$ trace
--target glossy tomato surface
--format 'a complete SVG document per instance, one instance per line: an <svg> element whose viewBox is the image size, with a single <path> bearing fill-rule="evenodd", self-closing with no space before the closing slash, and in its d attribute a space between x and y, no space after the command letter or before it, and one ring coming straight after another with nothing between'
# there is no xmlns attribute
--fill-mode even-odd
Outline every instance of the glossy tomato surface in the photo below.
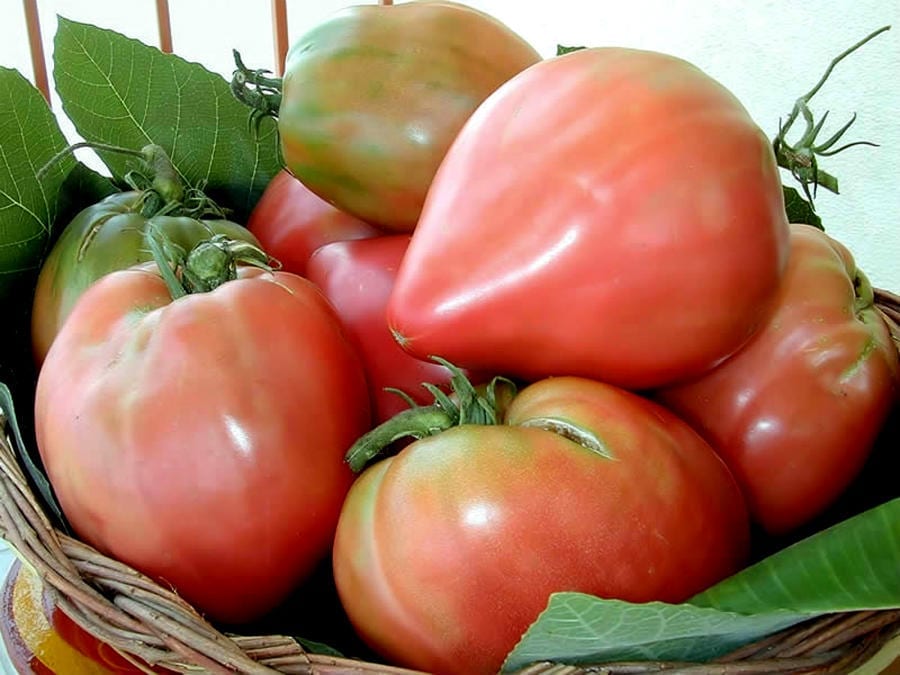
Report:
<svg viewBox="0 0 900 675"><path fill-rule="evenodd" d="M359 5L343 9L297 39L287 54L278 124L286 167L317 194L347 212L386 230L410 232L416 225L427 190L450 143L477 106L502 83L541 59L535 49L503 23L483 12L459 3L429 0L408 3Z"/></svg>
<svg viewBox="0 0 900 675"><path fill-rule="evenodd" d="M232 623L253 619L272 608L328 554L339 511L352 477L342 455L370 423L368 397L362 368L330 305L311 282L291 274L242 269L240 277L206 293L190 294L173 302L158 273L140 268L108 274L82 295L50 350L37 383L35 420L39 452L64 512L80 539L173 588L211 619Z"/></svg>
<svg viewBox="0 0 900 675"><path fill-rule="evenodd" d="M831 504L848 486L861 469L895 401L900 387L897 347L873 303L872 288L844 245L812 226L796 224L792 226L790 263L773 314L761 330L740 353L697 380L661 391L658 398L697 428L723 457L744 489L753 517L770 532L781 534L800 526Z"/></svg>
<svg viewBox="0 0 900 675"><path fill-rule="evenodd" d="M286 170L282 170L269 183L250 215L246 226L255 236L264 250L281 264L282 270L304 276L309 259L313 252L321 246L330 242L375 237L384 233L380 230L357 218L338 209L312 192Z"/></svg>
<svg viewBox="0 0 900 675"><path fill-rule="evenodd" d="M220 219L198 220L190 217L159 215L147 218L141 212L145 194L137 190L113 194L78 213L62 232L41 267L33 302L32 323L32 346L36 363L41 363L60 328L77 300L90 285L105 274L151 260L151 250L146 238L151 230L156 230L186 250L212 234L220 234L254 243L255 239L246 228L234 222Z"/></svg>
<svg viewBox="0 0 900 675"><path fill-rule="evenodd" d="M543 376L578 374L632 388L653 387L698 374L721 361L749 339L770 308L787 260L788 234L780 179L769 141L733 94L693 65L665 54L618 48L596 48L544 60L516 76L481 105L453 143L434 180L387 310L389 323L404 346L416 355L440 354L457 365L537 379Z"/></svg>
<svg viewBox="0 0 900 675"><path fill-rule="evenodd" d="M735 571L742 563L748 547L748 519L741 492L727 468L705 441L671 412L630 392L583 378L560 377L540 381L522 390L509 404L503 425L462 425L412 443L398 454L367 467L351 488L339 521L333 556L335 579L342 602L360 635L389 660L433 673L493 673L555 591L577 591L638 602L656 600L679 602Z"/></svg>
<svg viewBox="0 0 900 675"><path fill-rule="evenodd" d="M421 383L430 383L446 388L452 374L447 368L435 362L414 357L400 347L387 327L385 308L394 283L397 270L409 243L409 235L399 234L364 240L336 242L321 247L312 255L307 268L307 277L319 286L331 302L363 361L369 386L374 422L380 423L410 406L402 397L386 388L400 389L420 405L434 400Z"/></svg>

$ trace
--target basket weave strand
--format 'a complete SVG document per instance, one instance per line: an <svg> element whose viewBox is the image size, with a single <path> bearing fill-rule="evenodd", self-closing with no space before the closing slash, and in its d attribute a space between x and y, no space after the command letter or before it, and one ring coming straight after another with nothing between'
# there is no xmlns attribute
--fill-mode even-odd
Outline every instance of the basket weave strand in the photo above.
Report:
<svg viewBox="0 0 900 675"><path fill-rule="evenodd" d="M335 675L425 675L418 671L356 660L309 653L297 641L286 635L242 636L225 634L214 627L173 591L57 529L45 515L20 466L11 441L3 431L0 435L0 536L7 541L22 562L37 574L52 603L83 629L137 665L140 661L179 673ZM847 673L870 660L890 640L900 635L900 609L838 613L817 618L740 648L709 663L624 662L577 666L538 662L518 671L516 675L584 675L591 673L626 675L661 672L700 675L731 675L767 673ZM900 351L900 295L876 288L876 302ZM0 430L5 430L5 418L0 410Z"/></svg>

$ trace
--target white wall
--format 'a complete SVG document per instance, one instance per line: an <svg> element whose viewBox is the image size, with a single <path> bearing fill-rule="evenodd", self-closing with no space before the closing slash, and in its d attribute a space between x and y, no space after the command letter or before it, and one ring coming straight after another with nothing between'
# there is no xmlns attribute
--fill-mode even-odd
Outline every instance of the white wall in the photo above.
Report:
<svg viewBox="0 0 900 675"><path fill-rule="evenodd" d="M856 147L822 164L842 180L840 197L820 190L817 205L829 231L848 245L874 284L900 292L900 76L900 3L895 0L830 0L816 3L805 0L630 0L619 4L589 0L556 0L549 2L518 0L467 0L470 4L503 20L548 57L559 43L574 45L618 45L659 50L690 60L729 87L770 135L777 129L778 119L788 114L796 97L806 92L820 77L832 57L878 27L893 23L892 28L843 62L811 104L815 112L831 111L829 118L834 130L856 110L860 117L847 136L848 140L868 139L880 143L881 148ZM267 0L170 0L174 51L230 78L232 67L231 48L238 48L250 66L274 68L270 5ZM56 14L114 29L154 45L157 41L154 0L38 0L47 55L51 54ZM0 0L0 63L31 76L21 1ZM288 0L289 35L293 38L353 0Z"/></svg>

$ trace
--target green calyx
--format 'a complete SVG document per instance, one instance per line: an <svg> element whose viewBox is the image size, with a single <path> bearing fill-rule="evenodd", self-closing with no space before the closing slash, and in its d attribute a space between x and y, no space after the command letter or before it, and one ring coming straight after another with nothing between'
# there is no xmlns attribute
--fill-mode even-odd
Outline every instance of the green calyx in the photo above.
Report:
<svg viewBox="0 0 900 675"><path fill-rule="evenodd" d="M818 139L828 115L827 111L816 123L808 103L822 87L839 62L890 27L885 26L870 34L834 58L821 78L810 91L798 98L785 123L779 125L779 131L773 142L773 148L778 166L788 170L801 185L808 201L812 204L815 191L819 185L836 194L838 193L838 179L821 168L818 163L818 158L833 156L851 147L861 145L877 146L877 144L867 141L850 142L834 148L856 119L855 113L845 124L825 140ZM806 126L801 136L795 143L789 143L786 137L794 124L801 116Z"/></svg>
<svg viewBox="0 0 900 675"><path fill-rule="evenodd" d="M481 425L501 425L505 403L515 395L516 385L510 380L501 376L494 377L480 392L460 369L441 357L431 356L432 360L446 367L451 372L450 395L431 383L422 384L434 398L434 403L424 406L417 405L409 396L397 390L391 390L404 398L411 407L379 425L358 439L346 454L345 459L354 472L360 471L395 441L405 438L419 439L438 434L452 427L468 424Z"/></svg>
<svg viewBox="0 0 900 675"><path fill-rule="evenodd" d="M250 265L269 271L273 269L269 256L259 248L247 242L231 239L224 235L212 235L210 239L201 241L188 251L169 239L161 230L150 225L147 238L153 257L173 299L177 299L189 294L208 292L229 281L237 279L239 265Z"/></svg>

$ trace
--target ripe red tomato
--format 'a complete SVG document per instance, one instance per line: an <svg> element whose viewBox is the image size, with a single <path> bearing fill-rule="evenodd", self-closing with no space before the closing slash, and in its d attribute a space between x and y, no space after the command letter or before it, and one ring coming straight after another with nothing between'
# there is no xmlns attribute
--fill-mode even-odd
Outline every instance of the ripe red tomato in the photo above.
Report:
<svg viewBox="0 0 900 675"><path fill-rule="evenodd" d="M158 273L136 268L105 275L80 298L50 350L37 382L35 420L39 452L66 517L82 540L175 589L201 612L216 620L235 624L261 615L283 599L329 551L339 511L353 475L342 460L347 449L370 425L368 396L361 366L330 305L313 283L292 274L243 267L236 278L207 293L191 294L174 301Z"/></svg>
<svg viewBox="0 0 900 675"><path fill-rule="evenodd" d="M318 285L331 302L362 359L367 377L375 422L380 423L409 407L402 397L384 389L390 387L403 391L418 403L424 404L434 400L421 385L426 382L447 388L451 374L447 368L433 361L415 358L400 347L389 331L385 315L385 309L394 281L397 269L409 243L410 236L401 234L363 240L336 242L321 247L310 257L306 277Z"/></svg>
<svg viewBox="0 0 900 675"><path fill-rule="evenodd" d="M675 57L628 48L584 49L534 64L498 89L474 113L451 146L433 182L388 307L388 322L406 349L421 357L436 353L461 366L534 379L575 373L632 388L659 386L700 373L732 354L752 336L771 306L788 256L788 233L779 174L769 140L731 93L697 68Z"/></svg>
<svg viewBox="0 0 900 675"><path fill-rule="evenodd" d="M361 637L391 661L433 673L495 673L524 630L546 605L550 592L568 590L639 602L654 600L679 602L740 568L747 551L749 524L741 492L724 463L698 434L668 410L635 394L584 378L561 377L544 379L525 388L509 403L500 425L462 424L412 443L396 455L371 465L353 484L342 511L334 543L333 566L339 597Z"/></svg>
<svg viewBox="0 0 900 675"><path fill-rule="evenodd" d="M849 485L863 465L895 401L900 384L897 349L886 326L873 305L873 289L844 245L809 225L792 225L791 256L774 313L753 340L741 351L714 370L693 381L660 391L659 399L693 425L722 455L744 490L752 516L770 532L783 534L805 523L834 501Z"/></svg>
<svg viewBox="0 0 900 675"><path fill-rule="evenodd" d="M383 234L380 230L357 218L336 208L316 195L284 169L272 179L251 213L246 226L256 237L265 251L278 260L283 270L304 276L309 258L316 249L329 242L375 237Z"/></svg>

